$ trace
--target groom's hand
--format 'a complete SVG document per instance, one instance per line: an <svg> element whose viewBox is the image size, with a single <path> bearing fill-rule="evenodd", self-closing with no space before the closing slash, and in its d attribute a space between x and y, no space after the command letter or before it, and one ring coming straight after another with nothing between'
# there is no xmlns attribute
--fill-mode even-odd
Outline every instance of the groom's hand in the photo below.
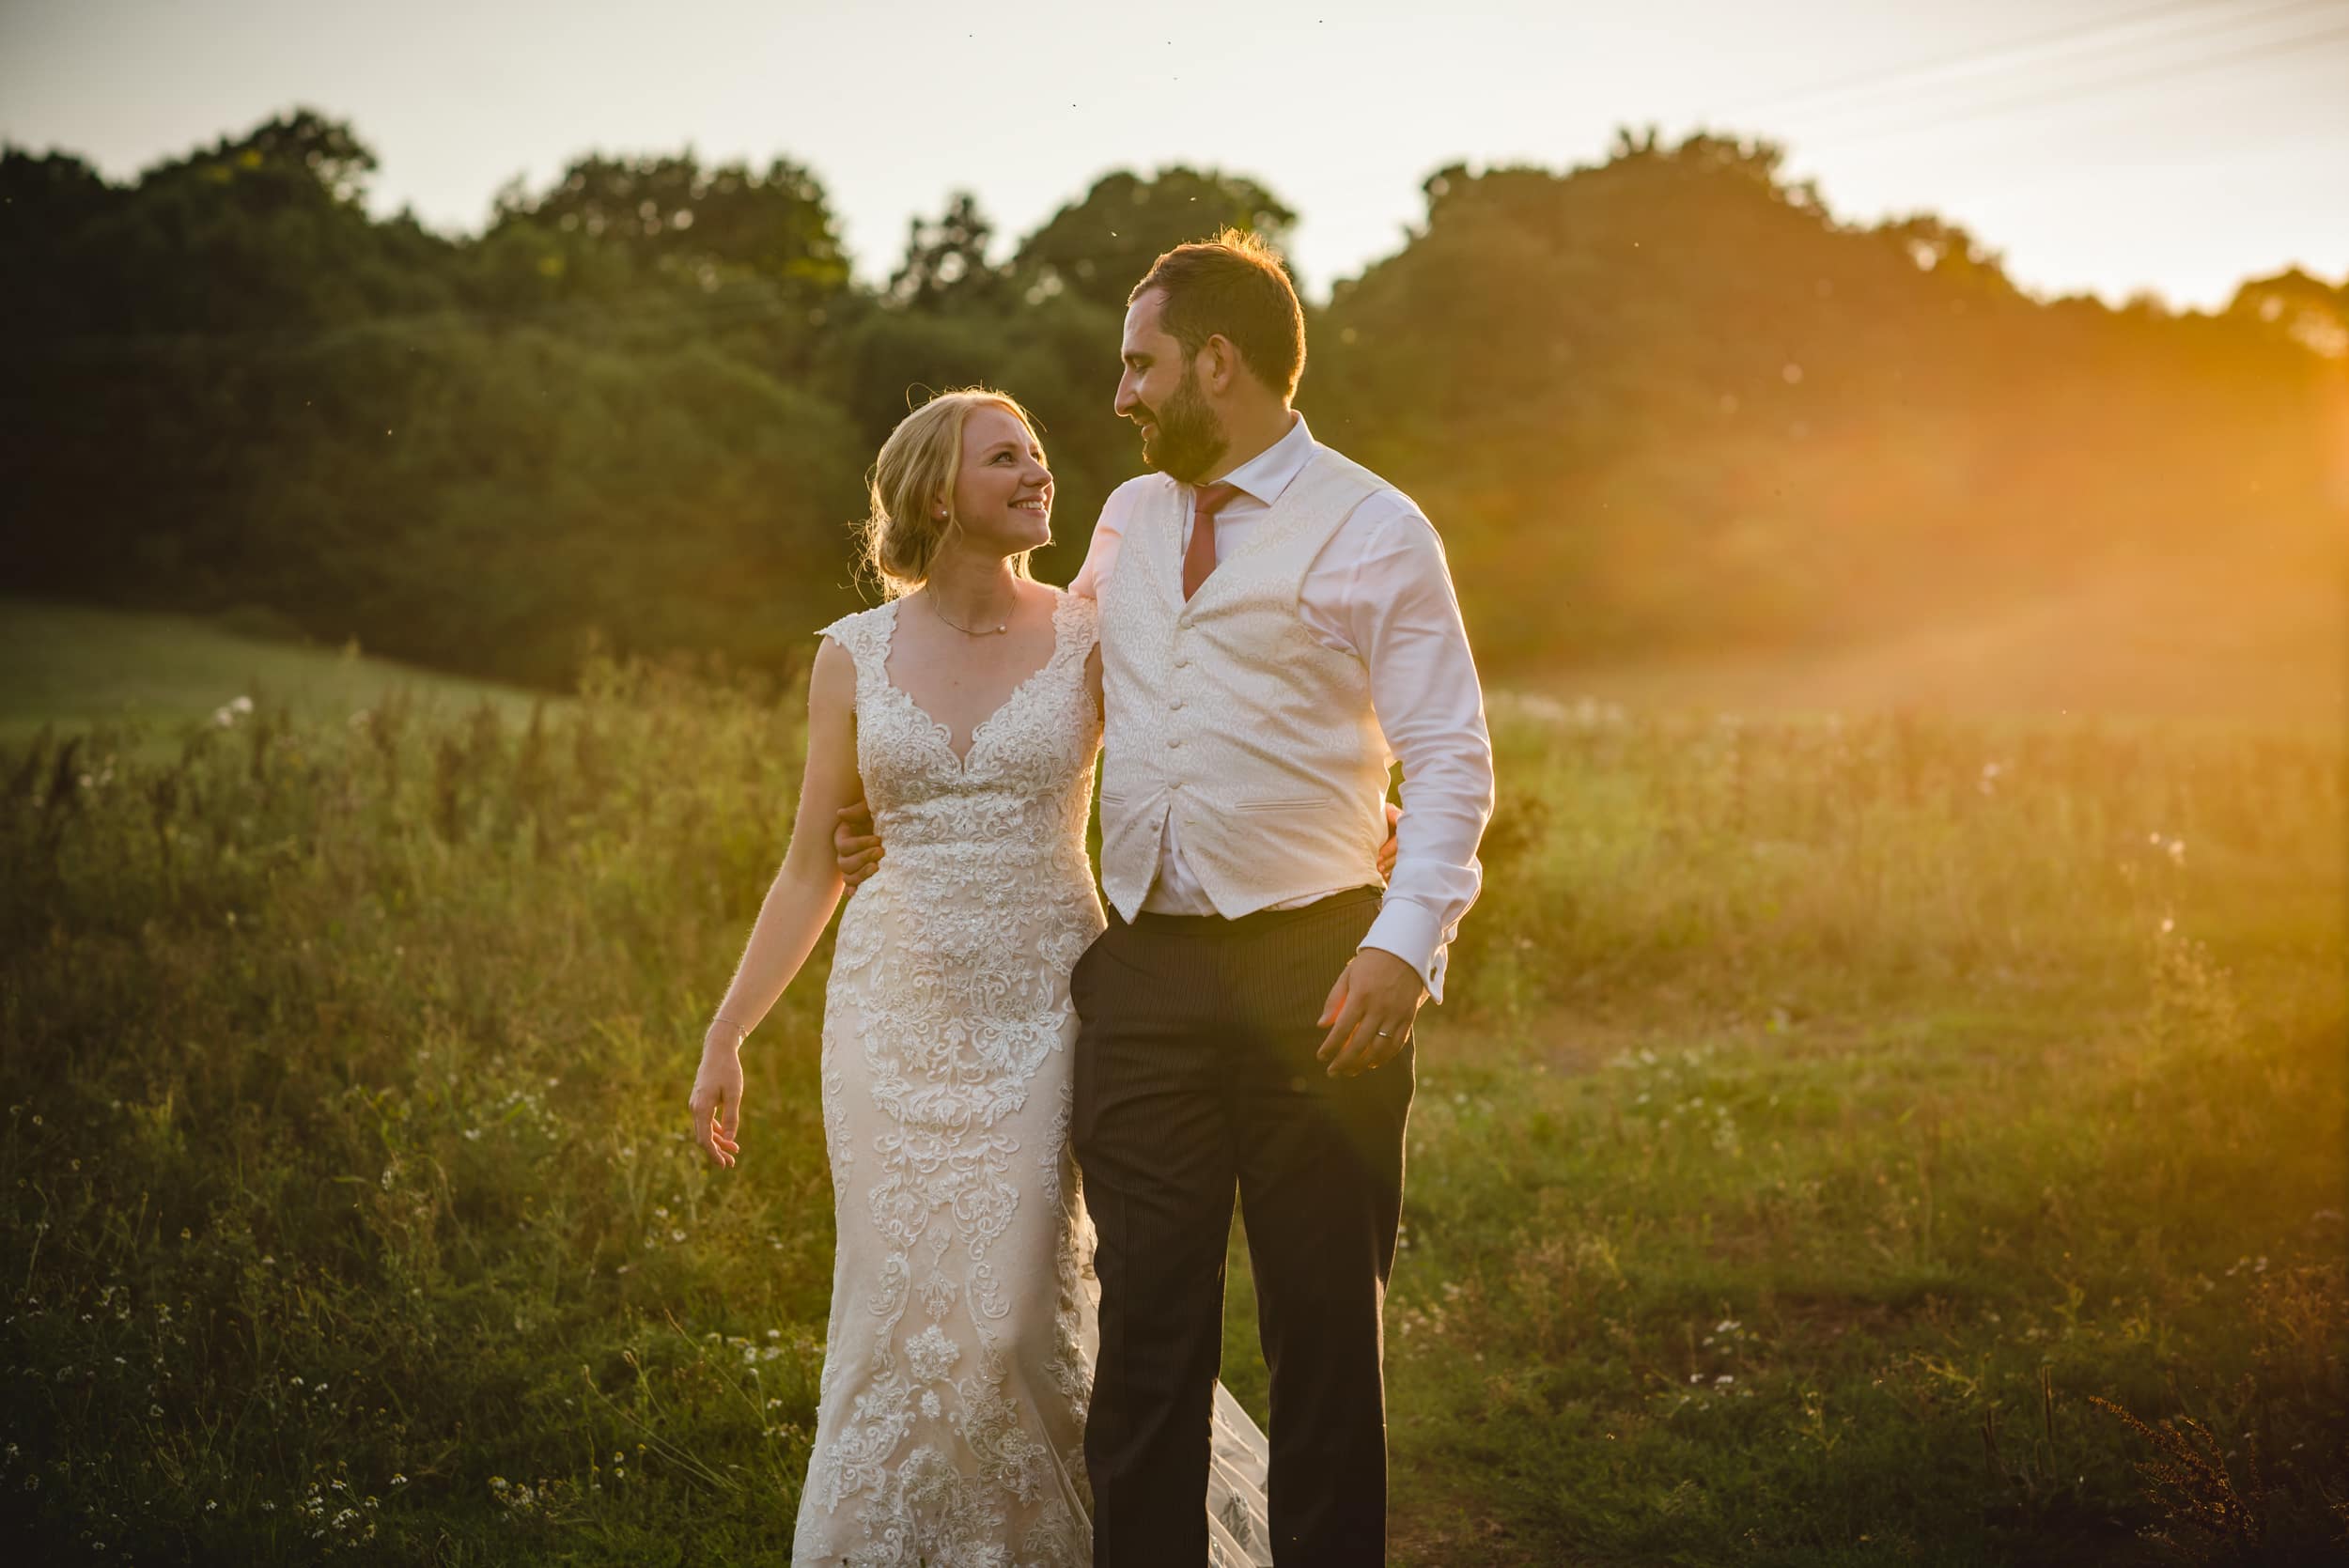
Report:
<svg viewBox="0 0 2349 1568"><path fill-rule="evenodd" d="M1335 985L1317 1021L1330 1029L1315 1056L1327 1064L1330 1076L1350 1078L1386 1063L1408 1044L1418 1010L1428 994L1416 970L1400 957L1380 948L1360 948Z"/></svg>
<svg viewBox="0 0 2349 1568"><path fill-rule="evenodd" d="M836 863L844 881L851 891L874 873L884 855L880 839L873 833L873 820L868 804L862 799L837 812L834 836Z"/></svg>

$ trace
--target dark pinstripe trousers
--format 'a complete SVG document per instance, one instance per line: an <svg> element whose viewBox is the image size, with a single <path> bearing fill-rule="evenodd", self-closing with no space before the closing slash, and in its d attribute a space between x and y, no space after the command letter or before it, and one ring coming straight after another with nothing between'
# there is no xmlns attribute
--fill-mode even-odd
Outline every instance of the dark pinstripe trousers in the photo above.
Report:
<svg viewBox="0 0 2349 1568"><path fill-rule="evenodd" d="M1096 1568L1201 1568L1206 1554L1205 1507L1212 1391L1220 1365L1225 1258L1236 1190L1243 1210L1270 1384L1269 1522L1279 1568L1382 1563L1387 1490L1380 1314L1399 1223L1406 1120L1413 1085L1412 1049L1358 1079L1330 1079L1314 1054L1326 1032L1314 1020L1377 910L1379 890L1367 887L1298 909L1266 911L1234 920L1143 914L1130 925L1116 918L1080 960L1070 984L1081 1024L1076 1048L1073 1141L1098 1240L1101 1344L1083 1448L1093 1494Z"/></svg>

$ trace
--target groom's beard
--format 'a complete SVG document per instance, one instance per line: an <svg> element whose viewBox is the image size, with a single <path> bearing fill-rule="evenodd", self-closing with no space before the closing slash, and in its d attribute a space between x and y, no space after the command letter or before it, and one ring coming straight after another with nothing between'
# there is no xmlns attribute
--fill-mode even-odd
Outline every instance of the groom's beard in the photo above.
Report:
<svg viewBox="0 0 2349 1568"><path fill-rule="evenodd" d="M1160 408L1143 411L1156 428L1155 435L1144 435L1143 456L1145 466L1190 485L1215 470L1228 447L1227 438L1198 388L1195 371L1187 371L1180 384Z"/></svg>

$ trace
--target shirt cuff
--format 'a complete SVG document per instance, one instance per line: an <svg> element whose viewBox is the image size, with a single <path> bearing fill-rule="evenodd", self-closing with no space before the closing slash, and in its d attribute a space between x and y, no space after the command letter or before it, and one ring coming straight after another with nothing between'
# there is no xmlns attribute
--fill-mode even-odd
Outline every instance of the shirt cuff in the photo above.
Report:
<svg viewBox="0 0 2349 1568"><path fill-rule="evenodd" d="M1432 910L1415 902L1390 897L1383 905L1359 947L1384 950L1402 959L1419 974L1435 1002L1441 1003L1446 940L1439 917Z"/></svg>

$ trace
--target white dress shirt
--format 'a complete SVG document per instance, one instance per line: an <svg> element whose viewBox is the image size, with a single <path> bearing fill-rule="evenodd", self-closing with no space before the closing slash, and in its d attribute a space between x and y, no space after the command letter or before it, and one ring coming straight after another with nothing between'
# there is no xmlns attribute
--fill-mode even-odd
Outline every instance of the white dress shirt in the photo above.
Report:
<svg viewBox="0 0 2349 1568"><path fill-rule="evenodd" d="M1302 582L1299 609L1305 625L1326 645L1362 660L1368 669L1373 706L1390 753L1403 764L1402 808L1395 868L1377 916L1361 945L1391 952L1413 967L1440 1002L1447 948L1482 883L1475 851L1493 805L1493 767L1480 686L1438 535L1408 497L1390 489L1362 500L1313 561ZM1316 446L1301 415L1283 439L1221 477L1238 490L1212 521L1219 562L1239 548L1307 462ZM1212 916L1217 910L1186 864L1170 815L1156 876L1142 908L1155 912ZM1127 518L1119 491L1106 505L1071 592L1097 598L1115 567ZM1193 492L1187 489L1183 547L1188 549Z"/></svg>

